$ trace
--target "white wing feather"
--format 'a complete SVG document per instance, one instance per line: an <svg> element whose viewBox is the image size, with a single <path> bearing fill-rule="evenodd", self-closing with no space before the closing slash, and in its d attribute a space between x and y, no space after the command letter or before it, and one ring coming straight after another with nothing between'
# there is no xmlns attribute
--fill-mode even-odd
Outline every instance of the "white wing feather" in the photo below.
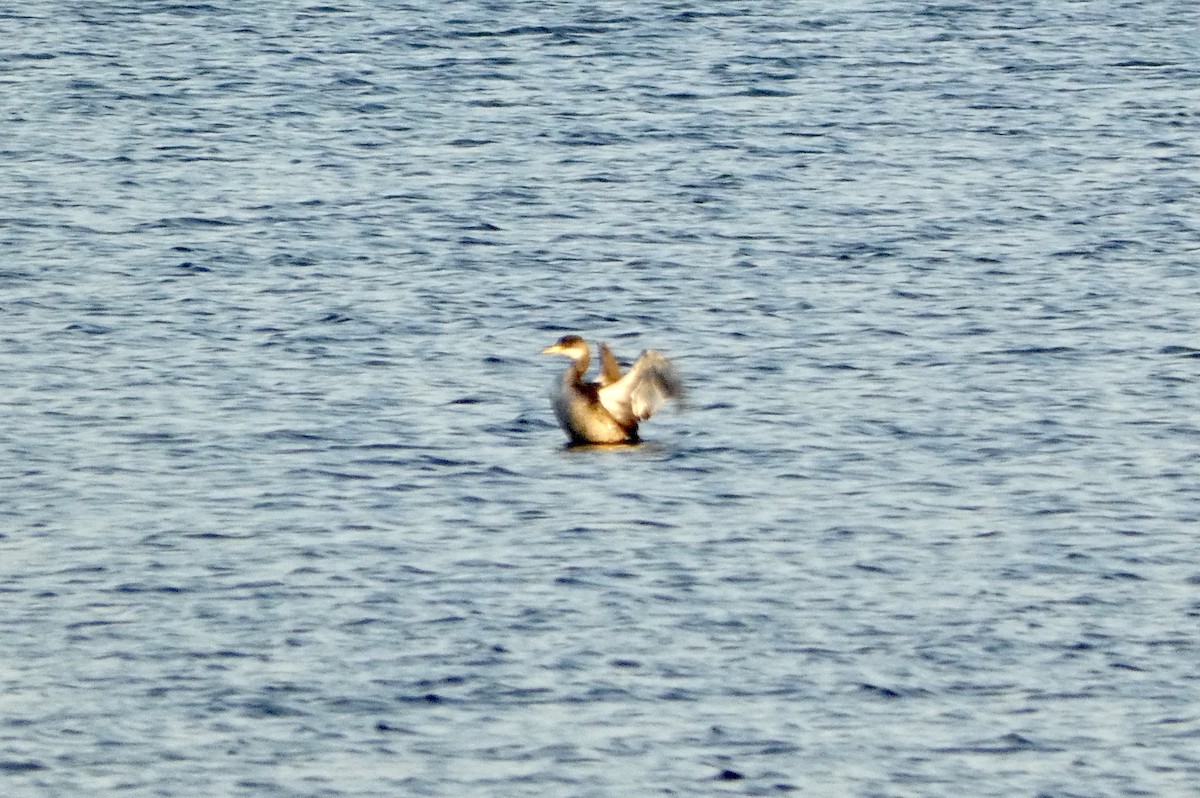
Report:
<svg viewBox="0 0 1200 798"><path fill-rule="evenodd" d="M681 399L683 394L682 380L673 364L658 350L645 350L626 374L617 381L600 388L598 395L602 405L620 424L629 425L650 417L670 398Z"/></svg>

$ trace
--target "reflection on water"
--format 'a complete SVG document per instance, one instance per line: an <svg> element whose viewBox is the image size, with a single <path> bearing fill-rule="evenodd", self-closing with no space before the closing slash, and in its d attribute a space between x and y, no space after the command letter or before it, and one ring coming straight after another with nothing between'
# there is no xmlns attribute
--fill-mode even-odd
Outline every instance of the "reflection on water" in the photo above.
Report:
<svg viewBox="0 0 1200 798"><path fill-rule="evenodd" d="M1096 5L996 10L955 6L719 9L547 7L531 22L526 8L217 5L35 7L7 16L21 31L0 61L10 112L0 117L8 189L0 197L0 403L1 507L0 791L7 795L494 795L805 792L823 795L1184 795L1196 781L1197 582L1196 203L1192 5L1168 2L1153 15ZM678 361L691 389L687 411L656 414L637 446L565 447L545 393L553 376L534 352L566 328L633 352L652 344Z"/></svg>

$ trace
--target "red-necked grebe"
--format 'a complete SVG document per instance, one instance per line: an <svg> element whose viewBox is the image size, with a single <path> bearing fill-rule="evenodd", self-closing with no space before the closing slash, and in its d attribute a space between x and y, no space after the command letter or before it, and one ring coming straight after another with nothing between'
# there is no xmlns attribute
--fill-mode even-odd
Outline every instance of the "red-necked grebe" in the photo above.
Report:
<svg viewBox="0 0 1200 798"><path fill-rule="evenodd" d="M600 372L595 383L583 380L590 362L590 346L584 339L576 335L569 335L543 350L540 354L559 354L571 359L572 363L564 372L552 395L553 408L558 421L573 443L609 444L637 442L638 422L648 418L669 398L680 400L683 394L682 382L673 364L657 350L645 350L625 374L621 375L617 361L604 343L600 344Z"/></svg>

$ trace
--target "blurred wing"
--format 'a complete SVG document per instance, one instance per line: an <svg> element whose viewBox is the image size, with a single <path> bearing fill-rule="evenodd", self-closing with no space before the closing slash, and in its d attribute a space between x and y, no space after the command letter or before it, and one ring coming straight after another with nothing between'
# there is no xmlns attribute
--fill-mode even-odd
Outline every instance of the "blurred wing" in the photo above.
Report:
<svg viewBox="0 0 1200 798"><path fill-rule="evenodd" d="M620 369L619 365L611 351L605 343L600 343L599 347L600 359L600 372L598 378L598 383L601 388L615 383L619 381L621 377Z"/></svg>
<svg viewBox="0 0 1200 798"><path fill-rule="evenodd" d="M623 377L613 384L602 387L599 392L599 399L607 411L620 423L627 426L639 420L648 418L662 406L667 399L681 399L683 395L683 384L677 370L669 360L656 350L646 350Z"/></svg>

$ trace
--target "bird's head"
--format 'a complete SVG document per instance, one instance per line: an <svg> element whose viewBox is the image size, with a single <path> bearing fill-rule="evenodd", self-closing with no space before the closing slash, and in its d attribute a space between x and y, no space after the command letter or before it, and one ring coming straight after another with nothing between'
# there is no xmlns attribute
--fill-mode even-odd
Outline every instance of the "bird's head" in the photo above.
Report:
<svg viewBox="0 0 1200 798"><path fill-rule="evenodd" d="M583 338L577 335L568 335L561 338L554 344L542 350L540 354L549 355L559 354L574 360L578 360L589 357L589 346Z"/></svg>

